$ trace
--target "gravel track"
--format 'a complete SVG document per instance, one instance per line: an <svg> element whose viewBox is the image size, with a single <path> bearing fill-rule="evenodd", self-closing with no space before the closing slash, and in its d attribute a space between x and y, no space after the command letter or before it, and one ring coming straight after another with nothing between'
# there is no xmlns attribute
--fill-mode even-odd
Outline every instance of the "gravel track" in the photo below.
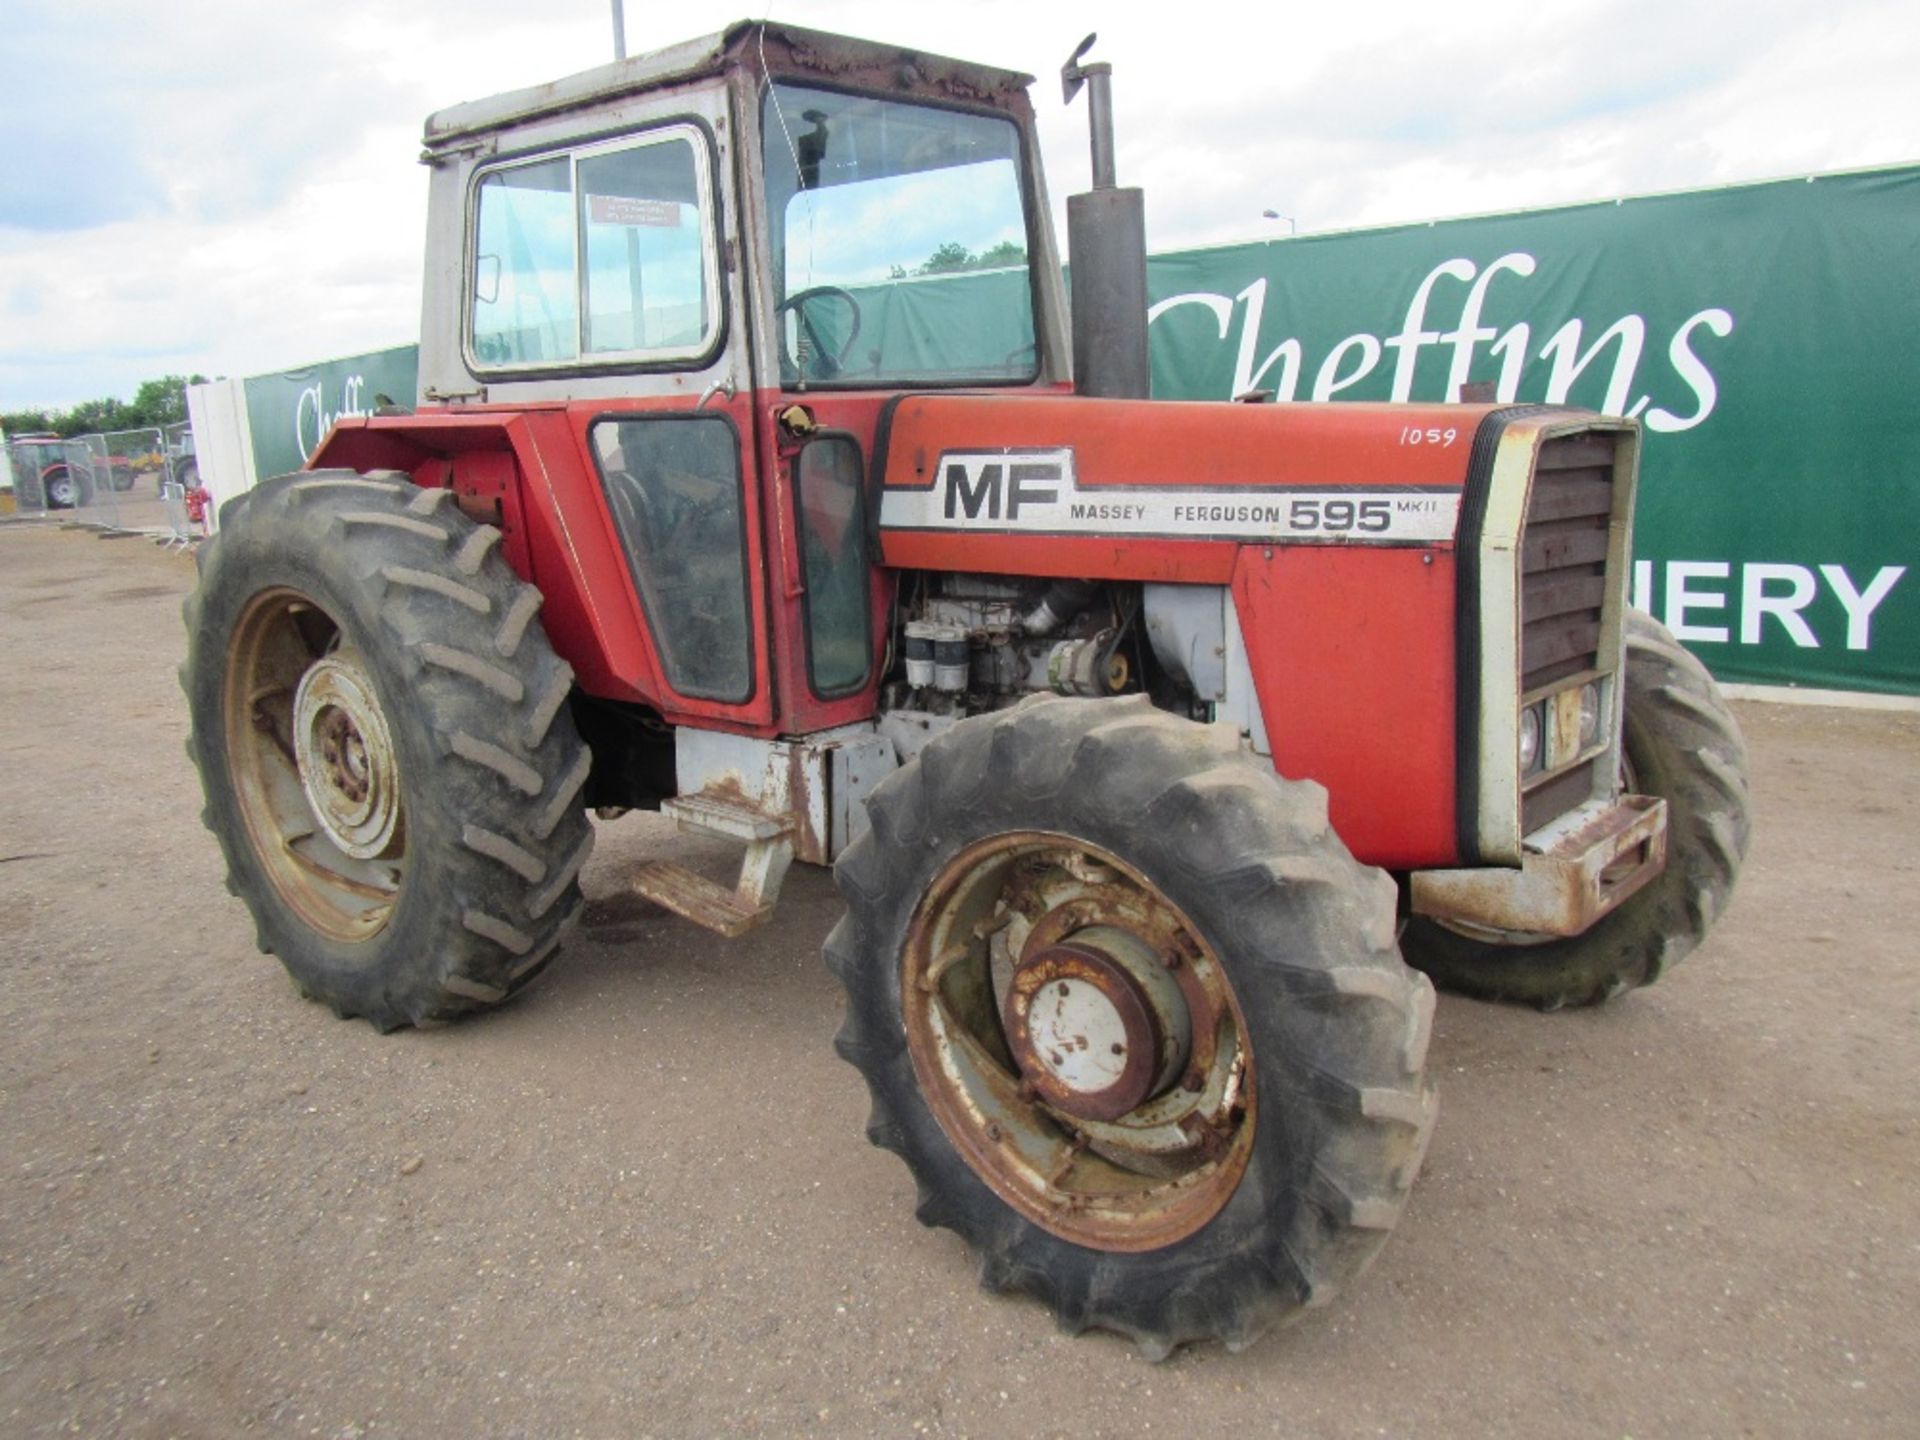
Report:
<svg viewBox="0 0 1920 1440"><path fill-rule="evenodd" d="M824 871L795 869L774 926L724 943L623 893L630 867L669 848L718 866L723 849L682 843L650 815L604 824L585 875L586 923L550 976L505 1011L466 1025L383 1037L298 999L229 896L182 745L180 605L193 565L141 543L14 523L0 534L0 1299L0 1433L155 1436L1128 1435L1150 1434L1692 1436L1913 1435L1920 1410L1920 961L1906 915L1920 887L1920 716L1743 704L1758 811L1753 851L1730 913L1703 948L1659 985L1606 1008L1552 1016L1443 998L1429 1061L1444 1103L1425 1172L1382 1258L1340 1303L1237 1356L1205 1347L1150 1367L1116 1337L1059 1338L1039 1305L982 1294L957 1240L916 1225L907 1171L864 1141L865 1087L831 1052L842 1006L818 950L840 907Z"/></svg>

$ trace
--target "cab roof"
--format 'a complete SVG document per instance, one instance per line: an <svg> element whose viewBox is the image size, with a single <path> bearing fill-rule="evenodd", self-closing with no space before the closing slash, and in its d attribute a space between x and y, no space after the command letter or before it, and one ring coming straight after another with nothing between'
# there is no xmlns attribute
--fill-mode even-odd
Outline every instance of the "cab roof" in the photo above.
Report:
<svg viewBox="0 0 1920 1440"><path fill-rule="evenodd" d="M763 21L741 21L710 35L604 65L547 83L448 107L429 116L423 137L429 150L469 136L640 94L744 65L757 72L868 89L878 88L980 103L1022 106L1033 76L904 48Z"/></svg>

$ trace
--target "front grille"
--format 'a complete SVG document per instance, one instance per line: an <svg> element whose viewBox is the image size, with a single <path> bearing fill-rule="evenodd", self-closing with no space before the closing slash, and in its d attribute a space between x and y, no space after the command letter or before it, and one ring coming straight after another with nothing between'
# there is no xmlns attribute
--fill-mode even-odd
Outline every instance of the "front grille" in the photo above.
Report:
<svg viewBox="0 0 1920 1440"><path fill-rule="evenodd" d="M1522 833L1528 836L1548 823L1588 800L1595 792L1595 761L1588 760L1548 780L1531 782L1531 787L1524 792L1522 800Z"/></svg>
<svg viewBox="0 0 1920 1440"><path fill-rule="evenodd" d="M1598 668L1613 492L1614 440L1610 434L1587 434L1550 439L1541 447L1522 539L1521 636L1521 690L1524 694L1581 672Z"/></svg>

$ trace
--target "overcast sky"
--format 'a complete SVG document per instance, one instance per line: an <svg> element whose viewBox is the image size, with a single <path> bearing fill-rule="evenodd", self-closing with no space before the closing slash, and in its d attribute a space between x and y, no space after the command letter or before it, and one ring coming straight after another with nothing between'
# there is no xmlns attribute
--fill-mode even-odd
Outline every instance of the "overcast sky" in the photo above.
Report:
<svg viewBox="0 0 1920 1440"><path fill-rule="evenodd" d="M773 18L1032 71L1054 202L1088 184L1084 107L1061 108L1057 69L1087 30L1102 32L1094 57L1114 62L1120 182L1146 187L1152 250L1270 236L1285 231L1264 209L1292 217L1303 233L1920 160L1920 5L1859 0L1563 0L1321 4L1056 4L1043 0L906 6L895 0L775 0ZM0 410L130 394L140 380L175 371L240 376L417 340L426 172L415 162L423 116L450 103L551 79L611 59L610 0L227 0L8 0L0 52ZM754 0L627 0L628 47L635 52L705 33L750 13Z"/></svg>

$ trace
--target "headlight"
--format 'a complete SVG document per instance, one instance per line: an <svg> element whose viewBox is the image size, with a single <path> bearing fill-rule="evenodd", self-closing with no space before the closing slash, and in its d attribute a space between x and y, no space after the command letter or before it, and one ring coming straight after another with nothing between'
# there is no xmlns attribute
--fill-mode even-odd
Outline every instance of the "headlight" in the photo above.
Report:
<svg viewBox="0 0 1920 1440"><path fill-rule="evenodd" d="M1582 687L1579 693L1579 745L1582 750L1593 744L1599 733L1601 721L1601 698L1599 684L1590 682Z"/></svg>
<svg viewBox="0 0 1920 1440"><path fill-rule="evenodd" d="M1518 751L1519 769L1524 774L1535 769L1541 758L1541 746L1542 726L1540 707L1536 705L1522 710L1519 717L1518 736Z"/></svg>

